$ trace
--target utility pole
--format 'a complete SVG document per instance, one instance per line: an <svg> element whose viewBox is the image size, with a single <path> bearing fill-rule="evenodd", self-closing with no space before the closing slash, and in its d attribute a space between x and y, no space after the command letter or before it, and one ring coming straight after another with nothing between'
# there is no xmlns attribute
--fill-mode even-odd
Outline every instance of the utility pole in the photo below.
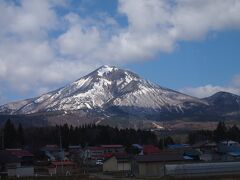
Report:
<svg viewBox="0 0 240 180"><path fill-rule="evenodd" d="M62 155L61 162L61 172L63 175L63 164L64 154L62 146L62 142L61 129L61 125L59 128L59 133L60 143L61 157Z"/></svg>
<svg viewBox="0 0 240 180"><path fill-rule="evenodd" d="M164 120L162 122L163 130L163 134L162 147L164 151L165 148L165 133Z"/></svg>
<svg viewBox="0 0 240 180"><path fill-rule="evenodd" d="M162 147L164 152L165 148L165 126L164 128L165 124L164 126L164 120L162 121L163 131L163 142L162 140L163 144ZM164 159L163 164L164 164L163 169L163 174L165 177L166 173L166 163Z"/></svg>
<svg viewBox="0 0 240 180"><path fill-rule="evenodd" d="M4 130L2 130L2 149L3 151L5 147L4 146Z"/></svg>

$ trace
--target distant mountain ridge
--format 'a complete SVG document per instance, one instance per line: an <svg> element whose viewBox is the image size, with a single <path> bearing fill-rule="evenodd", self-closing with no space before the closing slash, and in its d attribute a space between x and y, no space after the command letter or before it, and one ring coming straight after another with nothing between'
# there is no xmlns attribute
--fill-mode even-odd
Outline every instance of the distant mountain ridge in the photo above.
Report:
<svg viewBox="0 0 240 180"><path fill-rule="evenodd" d="M194 97L166 88L160 86L143 79L136 74L130 71L117 68L113 66L102 66L89 74L71 83L66 86L56 90L31 99L10 103L0 106L0 114L17 115L26 115L40 113L45 113L60 112L65 113L81 111L95 112L105 117L110 117L113 115L124 116L122 115L130 116L143 117L147 119L154 119L158 120L165 119L174 119L183 117L202 116L208 116L208 115L220 117L233 112L240 112L240 96L224 92L220 92L210 97L202 99Z"/></svg>
<svg viewBox="0 0 240 180"><path fill-rule="evenodd" d="M236 112L240 112L240 96L238 96L238 95L226 92L217 92L217 93L209 97L202 99L208 102L212 110L213 110L217 113L221 113Z"/></svg>

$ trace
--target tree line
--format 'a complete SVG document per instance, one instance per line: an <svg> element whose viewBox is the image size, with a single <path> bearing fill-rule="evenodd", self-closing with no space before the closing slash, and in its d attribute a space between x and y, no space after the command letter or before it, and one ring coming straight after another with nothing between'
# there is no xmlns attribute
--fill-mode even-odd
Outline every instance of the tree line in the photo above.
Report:
<svg viewBox="0 0 240 180"><path fill-rule="evenodd" d="M21 124L15 126L9 119L5 124L3 129L1 130L2 140L1 144L3 144L2 147L7 148L20 148L26 146L33 148L38 148L47 144L57 144L59 145L61 141L64 148L66 148L70 145L82 145L83 147L89 145L114 144L122 144L127 146L134 143L143 144L157 144L157 137L153 132L149 131L130 129L121 129L115 128L108 126L98 126L94 124L84 125L77 127L69 126L68 124L52 126L53 127L39 127L23 128Z"/></svg>
<svg viewBox="0 0 240 180"><path fill-rule="evenodd" d="M1 147L2 149L6 148L10 148L23 147L23 146L25 143L24 139L25 139L24 135L24 131L22 125L20 124L16 127L12 124L10 120L7 120L7 121L4 126L4 127L1 131L0 135L1 139Z"/></svg>
<svg viewBox="0 0 240 180"><path fill-rule="evenodd" d="M170 136L166 137L160 137L159 141L154 132L142 130L128 129L121 129L115 128L108 126L101 126L93 124L84 125L77 127L70 126L67 124L48 127L39 127L23 128L21 124L15 125L9 120L8 120L0 131L1 140L0 141L1 148L21 148L26 146L30 148L37 149L45 145L50 144L57 144L59 145L61 141L64 148L68 148L69 145L81 145L82 147L89 146L99 145L104 144L120 144L124 145L128 147L132 144L152 144L157 146L162 149L170 144L174 144L174 140ZM188 143L192 144L206 140L211 141L218 142L224 140L232 140L240 142L240 130L235 124L231 127L227 127L224 122L219 122L217 128L213 131L207 130L203 130L195 131L188 133Z"/></svg>
<svg viewBox="0 0 240 180"><path fill-rule="evenodd" d="M214 131L206 130L202 130L191 132L188 135L188 140L190 144L193 144L202 141L207 141L218 142L226 140L231 140L235 141L240 142L240 130L238 126L236 125L230 126L232 127L227 127L225 123L222 121L220 121L217 126L217 127Z"/></svg>

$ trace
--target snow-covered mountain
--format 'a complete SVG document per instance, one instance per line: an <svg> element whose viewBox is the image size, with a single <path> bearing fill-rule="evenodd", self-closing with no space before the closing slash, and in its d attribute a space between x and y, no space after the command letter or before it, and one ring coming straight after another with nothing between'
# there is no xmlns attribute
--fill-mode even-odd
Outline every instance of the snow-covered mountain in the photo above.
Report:
<svg viewBox="0 0 240 180"><path fill-rule="evenodd" d="M103 66L72 83L64 87L42 95L38 97L26 100L15 102L0 106L0 113L13 114L29 114L42 112L63 111L72 111L84 109L105 111L116 110L132 114L170 113L183 113L195 107L201 107L210 105L206 100L203 100L180 93L160 86L145 80L140 77L135 73L112 66Z"/></svg>

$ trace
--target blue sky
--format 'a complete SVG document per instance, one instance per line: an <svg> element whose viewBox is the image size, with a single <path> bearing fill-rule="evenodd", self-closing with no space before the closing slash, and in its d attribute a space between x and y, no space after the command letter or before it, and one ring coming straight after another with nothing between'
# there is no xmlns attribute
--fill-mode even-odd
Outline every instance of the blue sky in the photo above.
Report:
<svg viewBox="0 0 240 180"><path fill-rule="evenodd" d="M210 36L203 40L194 42L182 42L178 43L178 47L171 53L166 53L162 54L157 58L152 61L145 61L140 63L136 63L128 65L126 67L159 84L164 86L169 87L176 89L180 89L184 87L191 86L197 87L202 86L209 84L224 86L229 85L229 84L234 76L240 73L240 48L239 44L240 40L240 31L237 30L233 31L227 31L216 33Z"/></svg>
<svg viewBox="0 0 240 180"><path fill-rule="evenodd" d="M104 64L117 66L131 70L137 73L141 76L162 86L174 89L193 96L206 97L218 91L225 91L240 94L240 1L232 0L220 0L216 1L202 0L127 0L73 0L69 1L65 0L1 0L0 5L0 10L5 16L0 17L0 104L21 99L33 97L60 87L77 79Z"/></svg>

